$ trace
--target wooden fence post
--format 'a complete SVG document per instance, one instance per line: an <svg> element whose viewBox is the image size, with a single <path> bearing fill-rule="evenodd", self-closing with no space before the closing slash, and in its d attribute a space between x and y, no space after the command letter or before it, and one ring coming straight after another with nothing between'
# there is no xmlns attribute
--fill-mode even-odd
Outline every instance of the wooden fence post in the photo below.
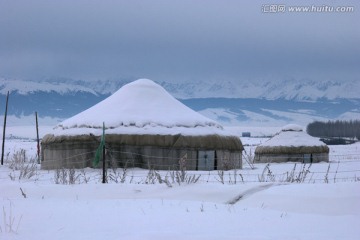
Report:
<svg viewBox="0 0 360 240"><path fill-rule="evenodd" d="M39 113L35 112L36 121L36 125L37 141L37 163L40 164L40 143L39 136L38 121L38 114Z"/></svg>
<svg viewBox="0 0 360 240"><path fill-rule="evenodd" d="M3 133L2 151L1 158L1 165L3 165L4 155L5 140L6 128L7 113L8 109L8 104L9 94L9 90L7 93L6 103L5 112L4 118Z"/></svg>

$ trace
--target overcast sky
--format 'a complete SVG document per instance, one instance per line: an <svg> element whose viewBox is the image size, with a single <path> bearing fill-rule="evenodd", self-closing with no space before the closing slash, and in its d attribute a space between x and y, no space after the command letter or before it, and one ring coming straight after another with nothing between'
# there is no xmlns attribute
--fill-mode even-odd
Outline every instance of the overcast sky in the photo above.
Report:
<svg viewBox="0 0 360 240"><path fill-rule="evenodd" d="M288 78L322 80L360 80L360 5L355 1L270 1L275 4L286 3L284 13L263 13L269 10L268 1L194 0L140 0L106 1L64 0L58 1L22 0L0 0L0 77L30 79L56 77L66 77L87 80L128 77L144 77L159 81L220 80L230 80L237 81ZM288 6L354 6L354 12L350 13L323 12L319 13L292 13L287 10Z"/></svg>

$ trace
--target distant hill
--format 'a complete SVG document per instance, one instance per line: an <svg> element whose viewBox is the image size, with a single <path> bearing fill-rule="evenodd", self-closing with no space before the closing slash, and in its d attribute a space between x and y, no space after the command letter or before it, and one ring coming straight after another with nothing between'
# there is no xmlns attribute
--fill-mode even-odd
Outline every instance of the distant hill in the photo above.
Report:
<svg viewBox="0 0 360 240"><path fill-rule="evenodd" d="M322 82L286 80L287 81L263 82L248 82L236 83L228 81L220 82L207 82L203 81L183 83L159 82L167 91L195 110L225 125L280 125L290 122L305 124L313 120L344 119L360 119L360 81L350 81L344 82L326 81ZM38 110L40 116L64 119L76 114L92 106L107 97L125 84L130 82L130 79L98 81L89 82L81 80L66 79L62 78L37 81L14 80L0 78L0 115L4 113L5 98L7 91L11 92L9 108L9 114L20 117L30 115Z"/></svg>

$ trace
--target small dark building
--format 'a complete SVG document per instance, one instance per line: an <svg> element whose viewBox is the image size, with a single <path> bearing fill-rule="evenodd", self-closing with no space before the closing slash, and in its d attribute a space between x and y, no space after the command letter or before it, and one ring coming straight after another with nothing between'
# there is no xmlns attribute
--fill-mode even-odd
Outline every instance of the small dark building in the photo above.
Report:
<svg viewBox="0 0 360 240"><path fill-rule="evenodd" d="M242 137L251 137L251 133L249 132L242 132Z"/></svg>

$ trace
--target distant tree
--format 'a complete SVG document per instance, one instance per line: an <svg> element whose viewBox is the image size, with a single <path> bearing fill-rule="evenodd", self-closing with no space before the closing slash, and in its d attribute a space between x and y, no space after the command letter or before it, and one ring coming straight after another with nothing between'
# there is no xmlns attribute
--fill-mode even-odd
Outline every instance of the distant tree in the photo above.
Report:
<svg viewBox="0 0 360 240"><path fill-rule="evenodd" d="M312 136L319 137L333 137L352 138L356 138L360 141L360 120L356 120L344 121L336 120L338 121L331 121L325 122L315 121L307 125L307 133Z"/></svg>

